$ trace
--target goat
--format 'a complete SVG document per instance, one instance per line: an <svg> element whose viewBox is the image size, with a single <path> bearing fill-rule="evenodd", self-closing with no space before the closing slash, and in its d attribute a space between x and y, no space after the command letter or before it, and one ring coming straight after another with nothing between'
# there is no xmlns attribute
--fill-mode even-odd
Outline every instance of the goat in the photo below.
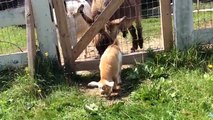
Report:
<svg viewBox="0 0 213 120"><path fill-rule="evenodd" d="M142 25L141 27L141 0L124 0L124 2L113 15L110 19L110 21L122 18L122 17L126 16L125 21L121 23L123 23L124 24L119 24L119 26L105 25L107 26L107 32L111 38L111 39L115 39L117 37L118 31L122 31L123 35L123 37L126 37L127 31L128 30L129 30L133 40L132 41L132 46L131 51L133 52L138 49L138 46L143 49ZM88 24L92 24L95 20L98 15L102 12L111 0L93 0L91 5L92 19L90 19L82 10L81 13L82 15L85 20ZM106 37L106 35L102 35L102 37L99 37L96 41L96 48L103 43L109 43L111 42L102 42L105 41L109 38ZM104 48L99 47L100 50L97 51L103 51L106 49ZM136 22L136 30L135 27L133 25L133 22ZM101 53L99 53L100 55L101 57ZM107 44L108 47L109 44ZM106 28L104 28L105 29L106 31ZM137 29L137 34L136 32Z"/></svg>
<svg viewBox="0 0 213 120"><path fill-rule="evenodd" d="M86 32L89 27L89 26L86 21L82 17L79 12L79 8L81 5L85 5L84 6L83 12L88 16L90 17L88 18L92 18L91 8L88 2L84 0L67 0L66 2L66 6L67 14L69 22L69 29L71 30L70 32L71 36L75 36L73 32L74 30L72 29L76 29L77 37L78 38L79 38Z"/></svg>
<svg viewBox="0 0 213 120"><path fill-rule="evenodd" d="M81 15L79 11L80 6L83 5L84 7L83 13L84 12L90 18L92 18L91 7L87 1L83 0L65 0L64 3L66 8L67 14L67 18L66 18L68 22L68 26L69 32L72 42L71 40L71 42L72 48L75 44L76 46L77 41L73 41L74 40L79 40L87 30L89 27L88 23L87 23ZM53 15L54 19L56 25L57 24L57 20L53 11ZM87 50L88 49L85 49L85 55L84 55L86 58Z"/></svg>

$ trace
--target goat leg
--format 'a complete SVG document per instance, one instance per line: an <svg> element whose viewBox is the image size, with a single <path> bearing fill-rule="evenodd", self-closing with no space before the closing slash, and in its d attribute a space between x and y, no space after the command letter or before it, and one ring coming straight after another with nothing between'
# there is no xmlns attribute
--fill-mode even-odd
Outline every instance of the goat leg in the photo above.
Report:
<svg viewBox="0 0 213 120"><path fill-rule="evenodd" d="M140 21L136 21L136 25L138 37L138 44L140 48L143 48L143 42L144 42L142 34L142 27Z"/></svg>
<svg viewBox="0 0 213 120"><path fill-rule="evenodd" d="M133 52L138 49L138 47L137 36L135 27L132 25L128 28L132 37L132 45L133 45L131 49L132 53Z"/></svg>

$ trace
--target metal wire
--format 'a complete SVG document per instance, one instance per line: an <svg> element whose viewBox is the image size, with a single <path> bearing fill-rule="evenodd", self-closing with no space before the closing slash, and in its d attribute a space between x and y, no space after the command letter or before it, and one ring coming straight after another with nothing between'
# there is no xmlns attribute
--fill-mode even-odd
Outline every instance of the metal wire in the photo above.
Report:
<svg viewBox="0 0 213 120"><path fill-rule="evenodd" d="M199 29L213 28L213 0L193 0L193 5L194 11L193 9L194 21L194 28L198 30Z"/></svg>
<svg viewBox="0 0 213 120"><path fill-rule="evenodd" d="M112 16L111 20L118 18L122 18L123 16L127 16L127 19L134 19L138 17L139 17L143 18L141 20L143 30L142 35L143 33L144 43L144 48L142 49L139 48L137 51L143 51L149 48L157 49L161 49L164 48L160 45L161 41L161 37L160 19L160 13L159 0L125 0L123 5L121 5L117 12L115 12L114 16ZM127 54L131 52L132 42L132 38L129 32L126 38L123 37L122 33L119 33L117 37L121 51L125 54ZM97 57L97 50L93 47L92 42L87 48L86 58L92 58ZM77 59L82 60L86 59L85 58L83 54L86 54L84 53ZM133 2L134 3L134 1L138 1L140 2L136 4L129 4L130 2L132 3ZM134 22L133 24L135 26L136 26ZM139 16L136 15L140 14L139 15Z"/></svg>

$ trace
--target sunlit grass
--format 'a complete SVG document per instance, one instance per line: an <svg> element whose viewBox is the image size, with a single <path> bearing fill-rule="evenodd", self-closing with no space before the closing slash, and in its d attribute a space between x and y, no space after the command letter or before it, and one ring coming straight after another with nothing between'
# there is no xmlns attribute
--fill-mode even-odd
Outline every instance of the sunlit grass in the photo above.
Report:
<svg viewBox="0 0 213 120"><path fill-rule="evenodd" d="M193 19L194 17L193 21L194 23L194 27L195 29L204 28L212 28L213 26L213 12L212 11L210 12L201 12L193 13Z"/></svg>
<svg viewBox="0 0 213 120"><path fill-rule="evenodd" d="M67 85L63 76L59 71L57 74L47 73L51 71L46 70L46 74L43 74L35 79L30 78L27 71L20 70L12 71L4 71L0 72L0 119L6 120L29 119L33 119L37 120L44 119L59 119L64 120L68 119L91 120L98 120L102 119L111 120L122 120L126 119L139 120L144 120L148 119L155 120L163 119L192 120L210 120L213 112L213 67L212 69L213 61L212 52L210 51L201 52L200 48L193 47L185 52L178 51L174 49L168 52L154 54L150 51L147 58L143 63L139 63L132 68L124 69L121 76L123 81L122 92L129 95L120 97L123 99L108 100L99 96L90 95L85 92L82 92L80 84L88 80L96 80L100 77L94 74L83 76L74 76L71 78L74 83L70 86ZM96 109L92 110L85 109L85 105L95 104Z"/></svg>
<svg viewBox="0 0 213 120"><path fill-rule="evenodd" d="M193 8L194 10L201 9L208 9L212 8L213 3L212 2L204 3L200 2L199 4L195 3L193 3Z"/></svg>
<svg viewBox="0 0 213 120"><path fill-rule="evenodd" d="M0 54L5 54L10 53L19 52L26 50L26 29L24 28L13 26L8 27L0 28Z"/></svg>

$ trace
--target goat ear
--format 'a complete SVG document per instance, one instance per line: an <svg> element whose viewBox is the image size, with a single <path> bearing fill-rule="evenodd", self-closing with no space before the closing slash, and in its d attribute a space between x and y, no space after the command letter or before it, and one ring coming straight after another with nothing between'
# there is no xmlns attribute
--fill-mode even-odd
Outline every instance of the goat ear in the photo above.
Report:
<svg viewBox="0 0 213 120"><path fill-rule="evenodd" d="M88 86L93 87L99 87L99 82L93 81L89 83L88 82Z"/></svg>
<svg viewBox="0 0 213 120"><path fill-rule="evenodd" d="M126 16L124 16L124 17L110 21L110 25L118 25L122 23L126 20Z"/></svg>
<svg viewBox="0 0 213 120"><path fill-rule="evenodd" d="M112 81L113 82L106 81L106 85L107 85L112 88L114 86L114 82Z"/></svg>

